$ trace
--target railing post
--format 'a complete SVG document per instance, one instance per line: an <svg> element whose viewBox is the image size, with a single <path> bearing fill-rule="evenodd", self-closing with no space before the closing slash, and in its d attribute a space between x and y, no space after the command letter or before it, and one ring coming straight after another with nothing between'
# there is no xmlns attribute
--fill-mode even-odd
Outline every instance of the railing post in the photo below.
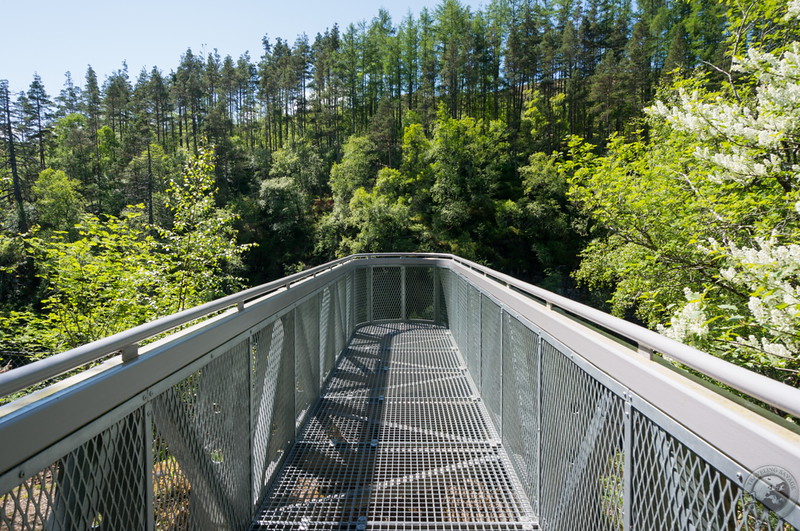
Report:
<svg viewBox="0 0 800 531"><path fill-rule="evenodd" d="M155 519L153 471L154 464L153 455L153 435L152 420L153 416L152 409L152 401L147 401L144 406L144 416L142 434L142 441L144 448L145 486L145 495L146 527L147 531L155 531Z"/></svg>
<svg viewBox="0 0 800 531"><path fill-rule="evenodd" d="M247 392L248 404L248 451L249 455L248 462L248 470L251 506L251 512L255 510L257 506L252 502L258 498L255 485L255 474L254 470L255 466L254 454L255 420L254 394L256 374L255 373L257 345L254 345L254 334L252 328L248 332L247 346L248 362L247 366L248 372L248 388Z"/></svg>
<svg viewBox="0 0 800 531"><path fill-rule="evenodd" d="M367 322L370 323L373 321L373 295L374 297L373 288L373 266L369 265L367 269L367 285Z"/></svg>
<svg viewBox="0 0 800 531"><path fill-rule="evenodd" d="M440 281L439 274L439 267L434 266L432 270L433 272L433 318L434 324L444 325L441 319L440 310L440 292L439 285Z"/></svg>
<svg viewBox="0 0 800 531"><path fill-rule="evenodd" d="M542 348L543 340L540 334L537 339L536 352L537 359L536 394L536 450L535 464L536 468L535 474L536 478L536 497L535 504L539 519L543 513L542 506L542 475L541 465L542 461L541 457L542 449L542 385L543 363Z"/></svg>
<svg viewBox="0 0 800 531"><path fill-rule="evenodd" d="M347 275L346 290L346 302L348 318L345 342L348 340L354 331L355 327L355 270L351 270Z"/></svg>
<svg viewBox="0 0 800 531"><path fill-rule="evenodd" d="M501 442L505 443L505 434L506 426L504 420L504 382L505 378L504 363L504 335L505 329L504 320L505 322L504 315L505 311L500 306L499 319L500 320L499 327L499 359L500 381L500 406L499 411L500 425L500 432ZM481 303L483 302L484 296L481 295ZM481 321L482 319L482 307L481 309ZM481 345L483 342L481 337L481 339Z"/></svg>
<svg viewBox="0 0 800 531"><path fill-rule="evenodd" d="M632 474L633 458L632 454L633 440L632 412L631 395L628 393L624 393L624 414L623 467L623 528L625 531L632 529L632 495L633 491L632 484L633 477Z"/></svg>
<svg viewBox="0 0 800 531"><path fill-rule="evenodd" d="M297 401L297 394L296 390L297 382L296 355L297 348L296 339L296 313L296 307L286 314L290 316L291 328L290 332L292 340L291 345L291 371L290 380L292 383L292 391L291 395L292 401L292 416L291 420L293 428L293 432L291 444L293 445L297 437L297 425L296 421ZM285 329L284 334L288 337Z"/></svg>
<svg viewBox="0 0 800 531"><path fill-rule="evenodd" d="M407 320L406 305L406 270L407 270L406 266L400 266L401 272L401 320Z"/></svg>

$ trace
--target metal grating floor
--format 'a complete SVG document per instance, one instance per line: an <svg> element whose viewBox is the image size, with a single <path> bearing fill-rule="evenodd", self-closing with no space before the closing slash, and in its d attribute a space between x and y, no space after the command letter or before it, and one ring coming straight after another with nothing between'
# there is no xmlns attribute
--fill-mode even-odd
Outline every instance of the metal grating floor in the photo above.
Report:
<svg viewBox="0 0 800 531"><path fill-rule="evenodd" d="M300 530L531 530L536 528L531 509L494 428L448 330L430 325L396 323L364 326L357 331L336 366L309 421L305 425L258 512L251 530L295 529Z"/></svg>

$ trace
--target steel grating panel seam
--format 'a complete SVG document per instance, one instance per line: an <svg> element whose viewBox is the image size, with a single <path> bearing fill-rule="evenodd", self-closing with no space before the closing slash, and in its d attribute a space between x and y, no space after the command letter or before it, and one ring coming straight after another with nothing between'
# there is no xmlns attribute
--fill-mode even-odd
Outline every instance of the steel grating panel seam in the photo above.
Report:
<svg viewBox="0 0 800 531"><path fill-rule="evenodd" d="M251 529L422 529L528 530L536 528L530 505L449 331L429 324L384 323L359 327L342 354L285 463L258 512Z"/></svg>

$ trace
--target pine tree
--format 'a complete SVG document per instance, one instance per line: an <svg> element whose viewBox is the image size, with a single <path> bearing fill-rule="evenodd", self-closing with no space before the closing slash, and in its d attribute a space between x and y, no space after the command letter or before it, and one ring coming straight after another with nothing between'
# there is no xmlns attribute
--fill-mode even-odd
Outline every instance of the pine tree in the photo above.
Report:
<svg viewBox="0 0 800 531"><path fill-rule="evenodd" d="M15 130L14 117L12 113L12 103L7 80L0 80L0 128L1 126L0 134L3 138L6 150L6 164L10 171L12 179L12 194L17 210L17 229L20 234L27 232L28 228L22 189L22 185L19 172L16 147L17 143Z"/></svg>
<svg viewBox="0 0 800 531"><path fill-rule="evenodd" d="M80 108L81 91L79 86L74 85L70 71L65 73L65 79L64 86L60 93L56 98L57 106L55 117L60 118L70 114L79 112Z"/></svg>

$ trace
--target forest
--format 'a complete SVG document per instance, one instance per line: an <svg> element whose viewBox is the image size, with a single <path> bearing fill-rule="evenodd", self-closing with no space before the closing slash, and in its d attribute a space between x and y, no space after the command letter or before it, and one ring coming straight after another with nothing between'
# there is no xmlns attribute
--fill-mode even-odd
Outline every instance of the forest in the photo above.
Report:
<svg viewBox="0 0 800 531"><path fill-rule="evenodd" d="M49 92L36 74L26 91L15 93L0 79L0 366L11 367L4 359L36 359L303 268L356 252L401 251L451 252L613 312L796 387L800 378L800 0L717 1L713 0L493 0L476 12L454 0L445 0L396 22L382 9L372 19L289 41L264 35L258 55L225 56L186 49L173 68L129 72L125 63L101 81L90 65L80 81L67 72L59 93Z"/></svg>

